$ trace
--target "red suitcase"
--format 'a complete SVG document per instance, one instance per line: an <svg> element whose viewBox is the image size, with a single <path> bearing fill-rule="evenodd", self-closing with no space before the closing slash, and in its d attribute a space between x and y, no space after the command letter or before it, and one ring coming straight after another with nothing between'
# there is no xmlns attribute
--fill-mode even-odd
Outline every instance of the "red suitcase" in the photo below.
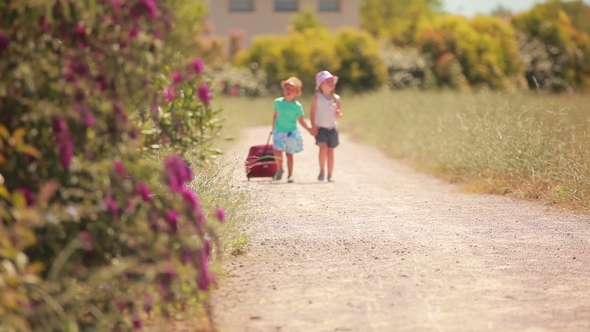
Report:
<svg viewBox="0 0 590 332"><path fill-rule="evenodd" d="M246 171L246 175L248 179L257 177L260 178L268 177L272 178L278 169L276 162L275 162L273 146L270 142L270 136L267 144L251 146L245 163Z"/></svg>

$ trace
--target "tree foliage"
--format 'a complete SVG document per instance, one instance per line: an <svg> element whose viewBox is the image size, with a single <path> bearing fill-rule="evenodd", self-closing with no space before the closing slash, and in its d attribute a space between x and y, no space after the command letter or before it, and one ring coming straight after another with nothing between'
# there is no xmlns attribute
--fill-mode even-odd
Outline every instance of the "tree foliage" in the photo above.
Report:
<svg viewBox="0 0 590 332"><path fill-rule="evenodd" d="M496 89L506 88L509 84L508 77L519 75L522 71L517 59L518 51L514 30L510 25L495 17L478 16L470 20L462 16L442 15L429 22L423 22L417 33L417 41L423 52L430 56L435 71L435 75L439 77L439 85L449 85L454 88L465 88L465 84L473 86L484 86ZM451 78L447 75L456 75Z"/></svg>
<svg viewBox="0 0 590 332"><path fill-rule="evenodd" d="M375 37L383 38L398 45L405 45L412 44L414 40L414 34L418 24L422 19L430 17L441 9L442 1L438 0L402 0L398 1L382 0L365 0L362 5L361 12L361 27Z"/></svg>
<svg viewBox="0 0 590 332"><path fill-rule="evenodd" d="M366 32L353 29L342 29L333 34L307 11L293 18L294 23L287 35L272 35L255 37L250 48L237 56L236 64L243 67L255 68L264 71L267 76L269 89L278 94L279 82L290 76L298 76L303 82L304 91L313 91L316 73L326 69L339 75L339 87L353 89L359 92L378 88L384 84L386 77L386 70L383 59L379 55L379 44Z"/></svg>
<svg viewBox="0 0 590 332"><path fill-rule="evenodd" d="M590 81L590 39L588 35L575 27L566 12L562 9L563 3L559 1L550 1L535 6L529 11L515 16L512 21L516 29L521 32L519 43L523 60L526 66L526 76L530 87L534 89L538 88L557 91L588 88Z"/></svg>

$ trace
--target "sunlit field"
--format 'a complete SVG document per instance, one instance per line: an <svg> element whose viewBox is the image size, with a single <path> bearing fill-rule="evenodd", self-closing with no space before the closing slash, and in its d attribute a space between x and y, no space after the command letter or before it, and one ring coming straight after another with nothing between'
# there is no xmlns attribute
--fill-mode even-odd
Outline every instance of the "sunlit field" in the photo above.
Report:
<svg viewBox="0 0 590 332"><path fill-rule="evenodd" d="M358 140L378 147L393 157L402 159L421 171L436 175L459 184L467 191L510 195L525 199L538 199L544 202L559 204L570 209L587 211L590 207L590 95L576 95L502 94L494 92L483 92L471 94L450 92L383 91L359 96L342 95L345 115L339 128ZM239 128L256 125L270 125L272 117L272 98L225 98L216 100L216 106L223 107L229 132L237 133ZM300 99L308 112L310 96L305 96Z"/></svg>

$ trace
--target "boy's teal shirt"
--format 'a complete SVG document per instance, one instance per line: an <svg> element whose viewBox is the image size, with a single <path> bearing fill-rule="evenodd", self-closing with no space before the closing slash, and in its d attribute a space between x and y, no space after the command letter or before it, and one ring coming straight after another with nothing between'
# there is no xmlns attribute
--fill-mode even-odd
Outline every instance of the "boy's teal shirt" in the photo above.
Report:
<svg viewBox="0 0 590 332"><path fill-rule="evenodd" d="M275 124L275 131L280 132L288 132L293 131L297 129L297 119L305 114L303 108L302 104L297 100L289 102L284 100L284 97L280 97L275 99L274 106L274 111L277 112L277 116Z"/></svg>

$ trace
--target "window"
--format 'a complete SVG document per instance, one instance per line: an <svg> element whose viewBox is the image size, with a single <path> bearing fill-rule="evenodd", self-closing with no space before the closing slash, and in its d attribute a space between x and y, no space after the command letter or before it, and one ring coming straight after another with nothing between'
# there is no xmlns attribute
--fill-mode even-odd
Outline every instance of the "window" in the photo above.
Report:
<svg viewBox="0 0 590 332"><path fill-rule="evenodd" d="M319 0L319 6L318 10L321 12L338 12L341 10L340 7L340 0Z"/></svg>
<svg viewBox="0 0 590 332"><path fill-rule="evenodd" d="M298 1L296 0L276 0L274 1L275 7L275 11L298 11Z"/></svg>
<svg viewBox="0 0 590 332"><path fill-rule="evenodd" d="M232 12L249 12L254 11L254 0L229 0L229 11Z"/></svg>

